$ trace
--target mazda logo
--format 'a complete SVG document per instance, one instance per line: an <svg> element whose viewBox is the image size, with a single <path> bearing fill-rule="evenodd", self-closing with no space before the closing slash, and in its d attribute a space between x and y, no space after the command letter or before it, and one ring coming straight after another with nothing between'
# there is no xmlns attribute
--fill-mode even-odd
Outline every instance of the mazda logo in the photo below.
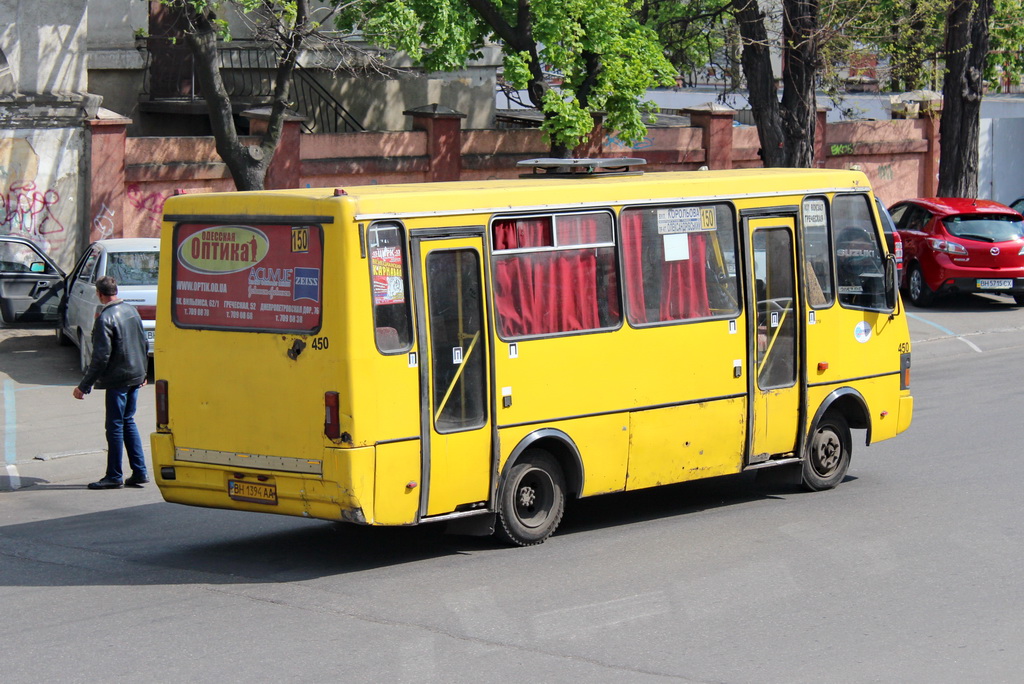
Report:
<svg viewBox="0 0 1024 684"><path fill-rule="evenodd" d="M994 256L995 256L999 255L1000 251L1001 250L997 247L992 247L990 250L990 254Z"/></svg>

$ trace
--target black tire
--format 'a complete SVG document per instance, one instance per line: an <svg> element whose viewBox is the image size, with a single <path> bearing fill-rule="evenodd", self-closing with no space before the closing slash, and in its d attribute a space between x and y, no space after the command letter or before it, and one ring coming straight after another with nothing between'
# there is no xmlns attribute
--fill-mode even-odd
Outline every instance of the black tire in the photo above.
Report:
<svg viewBox="0 0 1024 684"><path fill-rule="evenodd" d="M529 449L507 472L499 495L498 506L498 524L495 531L497 537L513 545L524 546L539 544L552 534L560 523L564 511L565 499L565 484L564 475L559 465L549 453L538 449Z"/></svg>
<svg viewBox="0 0 1024 684"><path fill-rule="evenodd" d="M1016 294L1016 293L1012 295L1016 305L1020 306L1024 306L1024 294Z"/></svg>
<svg viewBox="0 0 1024 684"><path fill-rule="evenodd" d="M922 307L926 307L930 305L935 297L934 293L928 286L918 265L914 264L910 268L908 275L908 293L911 301L915 306Z"/></svg>
<svg viewBox="0 0 1024 684"><path fill-rule="evenodd" d="M802 469L802 485L810 491L820 491L833 488L843 480L849 468L852 452L852 441L849 427L845 419L837 413L828 413L821 418L809 437Z"/></svg>

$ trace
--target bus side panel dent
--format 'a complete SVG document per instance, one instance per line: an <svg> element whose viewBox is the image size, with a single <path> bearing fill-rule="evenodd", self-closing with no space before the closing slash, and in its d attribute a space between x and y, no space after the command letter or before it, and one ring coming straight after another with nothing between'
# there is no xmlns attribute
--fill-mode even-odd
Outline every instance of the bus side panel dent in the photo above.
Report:
<svg viewBox="0 0 1024 684"><path fill-rule="evenodd" d="M383 444L376 446L373 522L382 525L407 525L416 523L420 497L421 463L421 442L417 440Z"/></svg>
<svg viewBox="0 0 1024 684"><path fill-rule="evenodd" d="M373 524L374 498L375 456L373 447L346 449L325 448L324 453L324 472L323 477L325 482L337 482L337 496L334 501L340 509L341 519L347 522L366 524Z"/></svg>
<svg viewBox="0 0 1024 684"><path fill-rule="evenodd" d="M746 429L746 399L737 398L630 413L631 438L627 489L631 490L740 472L742 468Z"/></svg>

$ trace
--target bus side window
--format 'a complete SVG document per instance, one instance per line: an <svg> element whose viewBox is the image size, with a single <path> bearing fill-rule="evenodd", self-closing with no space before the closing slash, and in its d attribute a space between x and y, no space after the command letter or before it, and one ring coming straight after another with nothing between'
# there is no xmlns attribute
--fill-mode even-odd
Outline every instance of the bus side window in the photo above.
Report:
<svg viewBox="0 0 1024 684"><path fill-rule="evenodd" d="M804 256L804 291L807 305L813 308L826 308L834 303L831 250L828 227L828 207L824 197L808 197L802 202L801 227Z"/></svg>
<svg viewBox="0 0 1024 684"><path fill-rule="evenodd" d="M407 350L411 347L412 335L411 315L408 297L408 273L403 229L398 223L373 224L368 231L375 336L377 348L384 353L394 353Z"/></svg>
<svg viewBox="0 0 1024 684"><path fill-rule="evenodd" d="M499 333L503 339L615 328L621 320L612 215L608 212L596 212L497 218L491 225L494 266L494 301Z"/></svg>
<svg viewBox="0 0 1024 684"><path fill-rule="evenodd" d="M833 226L835 234L835 251L839 298L840 304L847 307L862 308L884 311L888 310L885 293L883 250L879 241L878 231L872 220L872 215L866 194L835 195L833 202Z"/></svg>
<svg viewBox="0 0 1024 684"><path fill-rule="evenodd" d="M732 210L727 204L707 206L676 206L624 209L621 214L623 253L628 321L635 325L691 320L737 314L738 309L735 254L735 223Z"/></svg>

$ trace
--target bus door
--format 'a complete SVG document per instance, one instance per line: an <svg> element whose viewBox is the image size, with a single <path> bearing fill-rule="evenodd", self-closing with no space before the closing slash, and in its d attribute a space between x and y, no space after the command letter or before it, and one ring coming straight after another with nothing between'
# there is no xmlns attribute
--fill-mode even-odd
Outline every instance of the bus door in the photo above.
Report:
<svg viewBox="0 0 1024 684"><path fill-rule="evenodd" d="M765 461L772 455L795 452L800 426L800 343L799 325L802 325L799 306L795 296L796 284L795 216L788 214L768 217L747 218L747 233L750 237L750 264L754 306L752 358L749 383L752 399L750 404L752 412L748 465Z"/></svg>
<svg viewBox="0 0 1024 684"><path fill-rule="evenodd" d="M413 257L417 272L415 277L420 360L422 460L420 517L485 507L489 498L492 470L489 351L485 309L483 227L412 232Z"/></svg>

